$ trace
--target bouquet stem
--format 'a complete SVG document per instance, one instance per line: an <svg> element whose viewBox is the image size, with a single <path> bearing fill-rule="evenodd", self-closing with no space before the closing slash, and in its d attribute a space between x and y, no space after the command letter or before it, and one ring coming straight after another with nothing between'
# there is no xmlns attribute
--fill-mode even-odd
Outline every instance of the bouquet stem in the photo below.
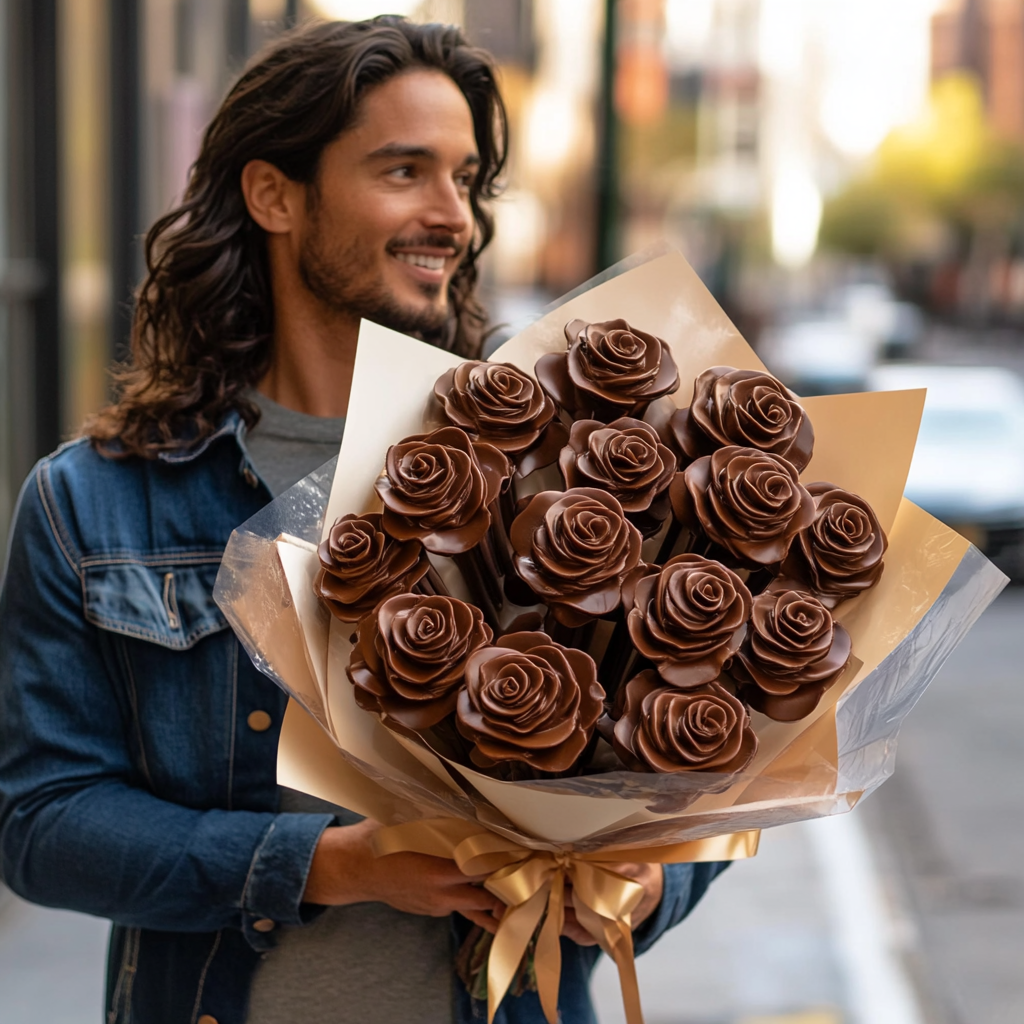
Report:
<svg viewBox="0 0 1024 1024"><path fill-rule="evenodd" d="M490 532L477 547L452 557L468 587L475 603L483 610L489 625L496 630L500 630L499 615L502 604L502 596L500 576L497 572L493 549L488 543Z"/></svg>
<svg viewBox="0 0 1024 1024"><path fill-rule="evenodd" d="M436 569L431 565L426 574L416 583L412 589L414 593L422 594L428 596L450 596L448 589Z"/></svg>

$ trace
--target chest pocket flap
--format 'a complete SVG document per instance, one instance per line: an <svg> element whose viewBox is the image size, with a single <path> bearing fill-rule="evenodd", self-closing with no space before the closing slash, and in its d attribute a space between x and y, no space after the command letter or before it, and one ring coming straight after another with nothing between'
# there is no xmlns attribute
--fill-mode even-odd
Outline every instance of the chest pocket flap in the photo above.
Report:
<svg viewBox="0 0 1024 1024"><path fill-rule="evenodd" d="M201 638L226 628L228 624L213 600L212 593L219 565L215 564L155 567L133 562L87 566L84 571L85 618L104 630L156 643L168 648L182 650L192 647Z"/></svg>

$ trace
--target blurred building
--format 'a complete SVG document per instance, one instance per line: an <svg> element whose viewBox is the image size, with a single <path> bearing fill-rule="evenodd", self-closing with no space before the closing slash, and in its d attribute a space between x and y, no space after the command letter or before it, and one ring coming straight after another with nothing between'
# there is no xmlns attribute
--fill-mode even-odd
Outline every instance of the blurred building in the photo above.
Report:
<svg viewBox="0 0 1024 1024"><path fill-rule="evenodd" d="M515 321L627 254L661 240L680 248L742 328L756 334L758 310L777 290L770 282L757 299L746 265L801 267L815 252L823 199L849 176L893 126L915 111L927 82L929 0L420 0L0 0L0 194L0 537L5 537L15 493L34 461L73 433L108 398L108 366L127 353L133 290L141 279L143 233L180 198L204 126L239 69L264 43L305 17L359 19L386 12L458 24L498 57L512 143L504 196L496 203L497 236L482 265L485 296L496 323ZM978 42L997 10L1008 20L1024 1L962 0L957 21L935 22L937 63L1024 68L1023 60ZM995 83L989 92L1011 122L1016 86Z"/></svg>
<svg viewBox="0 0 1024 1024"><path fill-rule="evenodd" d="M932 79L937 80L954 71L971 72L981 84L990 123L1000 133L1009 138L1024 140L1024 0L947 0L932 18Z"/></svg>

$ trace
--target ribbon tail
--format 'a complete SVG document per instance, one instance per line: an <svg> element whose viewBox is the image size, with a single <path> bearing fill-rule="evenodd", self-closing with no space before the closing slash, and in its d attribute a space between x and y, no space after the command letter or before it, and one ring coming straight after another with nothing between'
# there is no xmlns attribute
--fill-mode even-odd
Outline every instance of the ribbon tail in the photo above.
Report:
<svg viewBox="0 0 1024 1024"><path fill-rule="evenodd" d="M613 922L605 922L606 934L618 931L618 935L608 934L608 938L614 947L612 955L618 971L625 1015L628 1024L644 1024L640 996L631 931L627 923L621 921Z"/></svg>
<svg viewBox="0 0 1024 1024"><path fill-rule="evenodd" d="M564 923L564 897L565 879L564 872L558 871L553 877L547 905L547 914L537 942L534 966L539 997L544 1014L549 1024L558 1024L558 998L561 969L561 958L560 937Z"/></svg>
<svg viewBox="0 0 1024 1024"><path fill-rule="evenodd" d="M615 963L618 971L625 1015L627 1024L644 1024L629 920L614 920L603 916L586 903L573 889L573 903L579 921L598 942L602 949Z"/></svg>
<svg viewBox="0 0 1024 1024"><path fill-rule="evenodd" d="M488 1024L492 1024L496 1012L510 985L543 913L548 895L546 887L537 890L526 902L509 908L502 918L492 944L488 961Z"/></svg>

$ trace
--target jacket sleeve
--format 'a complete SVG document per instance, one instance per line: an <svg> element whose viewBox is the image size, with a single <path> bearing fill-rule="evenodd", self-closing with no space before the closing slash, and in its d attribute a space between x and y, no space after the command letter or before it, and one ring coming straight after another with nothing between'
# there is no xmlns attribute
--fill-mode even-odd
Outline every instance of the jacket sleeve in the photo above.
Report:
<svg viewBox="0 0 1024 1024"><path fill-rule="evenodd" d="M70 528L56 508L46 484L49 463L43 461L29 477L19 498L0 600L0 877L16 892L30 901L106 917L124 925L172 931L212 931L227 927L242 928L253 947L266 949L274 940L251 926L261 918L287 924L301 924L316 911L300 902L313 851L332 816L193 809L163 800L133 784L135 777L125 736L128 717L103 659L95 628L84 619L80 559Z"/></svg>
<svg viewBox="0 0 1024 1024"><path fill-rule="evenodd" d="M634 946L636 954L645 953L669 929L681 922L694 908L706 892L711 882L729 866L729 861L691 864L665 864L664 869L664 887L662 899L657 909L634 933Z"/></svg>

